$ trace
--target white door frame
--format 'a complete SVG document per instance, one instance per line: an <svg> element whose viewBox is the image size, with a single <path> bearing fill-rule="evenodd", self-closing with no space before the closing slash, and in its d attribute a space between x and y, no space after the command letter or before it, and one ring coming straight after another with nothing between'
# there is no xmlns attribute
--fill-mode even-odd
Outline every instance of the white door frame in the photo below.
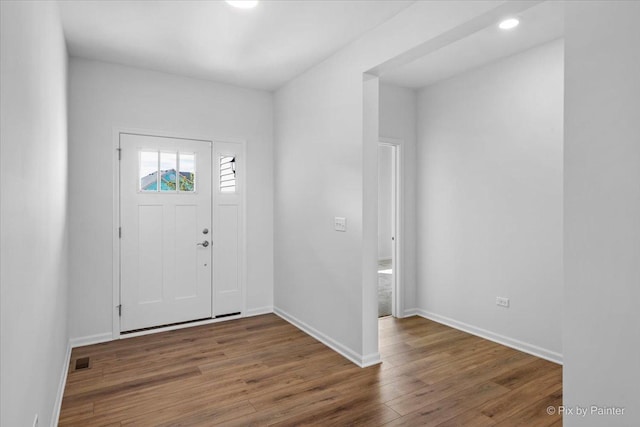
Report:
<svg viewBox="0 0 640 427"><path fill-rule="evenodd" d="M205 136L187 135L173 132L123 127L113 127L112 132L113 156L113 190L112 265L112 340L149 334L235 319L245 316L247 310L246 273L247 244L246 231L247 160L246 155L246 140L234 138L213 138ZM215 141L239 144L241 149L241 155L244 160L244 176L240 178L242 182L242 219L241 260L240 276L242 293L242 311L240 315L226 317L218 319L213 318L202 321L158 328L135 333L131 333L121 336L120 314L119 309L121 296L120 289L121 276L120 261L120 161L120 134L129 134L147 136L203 141L212 143L212 154L211 163L213 167ZM216 195L215 189L212 187L211 207L213 216L214 199ZM214 286L212 269L212 287ZM212 288L212 299L214 289Z"/></svg>
<svg viewBox="0 0 640 427"><path fill-rule="evenodd" d="M404 268L402 248L403 244L404 225L403 194L403 175L404 169L403 140L394 138L380 137L379 139L378 146L387 146L393 148L392 165L392 198L393 202L392 209L392 234L393 238L392 243L392 258L393 262L392 287L392 317L403 317L404 309L403 278Z"/></svg>

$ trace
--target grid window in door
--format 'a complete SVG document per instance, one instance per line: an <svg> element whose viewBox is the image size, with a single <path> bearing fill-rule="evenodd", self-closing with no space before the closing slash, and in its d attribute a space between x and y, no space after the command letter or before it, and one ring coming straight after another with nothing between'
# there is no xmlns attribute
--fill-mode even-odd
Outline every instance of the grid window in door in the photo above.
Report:
<svg viewBox="0 0 640 427"><path fill-rule="evenodd" d="M180 169L179 180L180 178L179 187L179 191L186 192L191 192L195 191L195 154L191 153L179 153L179 163Z"/></svg>
<svg viewBox="0 0 640 427"><path fill-rule="evenodd" d="M196 173L195 169L196 157L195 153L190 153L159 151L139 151L139 190L142 192L160 192L165 193L188 192L195 192L196 188Z"/></svg>
<svg viewBox="0 0 640 427"><path fill-rule="evenodd" d="M164 152L160 152L160 172L159 176L160 182L160 191L165 192L169 191L174 193L176 190L177 166L177 153Z"/></svg>

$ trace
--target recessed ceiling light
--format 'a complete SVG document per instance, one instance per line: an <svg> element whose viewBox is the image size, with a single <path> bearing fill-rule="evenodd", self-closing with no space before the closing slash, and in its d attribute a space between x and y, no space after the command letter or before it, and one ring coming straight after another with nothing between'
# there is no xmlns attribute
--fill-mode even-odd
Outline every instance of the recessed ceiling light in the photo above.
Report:
<svg viewBox="0 0 640 427"><path fill-rule="evenodd" d="M256 7L258 3L258 0L226 0L227 3L232 6L237 8L246 9L250 9Z"/></svg>
<svg viewBox="0 0 640 427"><path fill-rule="evenodd" d="M513 29L519 25L519 20L515 18L511 18L503 20L499 24L499 28L505 30Z"/></svg>

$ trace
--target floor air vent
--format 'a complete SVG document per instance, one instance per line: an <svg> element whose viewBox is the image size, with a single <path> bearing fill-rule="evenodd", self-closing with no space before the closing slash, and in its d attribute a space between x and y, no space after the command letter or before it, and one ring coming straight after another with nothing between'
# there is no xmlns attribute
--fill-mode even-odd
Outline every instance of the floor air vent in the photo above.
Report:
<svg viewBox="0 0 640 427"><path fill-rule="evenodd" d="M90 358L88 357L84 357L82 358L78 358L75 363L75 370L79 370L88 369L90 368Z"/></svg>

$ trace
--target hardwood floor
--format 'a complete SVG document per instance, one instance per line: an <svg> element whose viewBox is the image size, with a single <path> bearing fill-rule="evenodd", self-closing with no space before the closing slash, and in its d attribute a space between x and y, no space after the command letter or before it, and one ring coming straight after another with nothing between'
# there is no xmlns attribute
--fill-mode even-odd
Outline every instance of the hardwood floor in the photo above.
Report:
<svg viewBox="0 0 640 427"><path fill-rule="evenodd" d="M77 348L73 350L60 418L60 426L134 426L218 425L231 426L264 425L289 426L309 425L468 426L561 426L561 416L547 416L546 407L562 405L561 366L418 317L402 319L384 318L380 320L380 341L383 364L363 370L275 315L254 317ZM90 356L90 369L74 371L75 359Z"/></svg>

